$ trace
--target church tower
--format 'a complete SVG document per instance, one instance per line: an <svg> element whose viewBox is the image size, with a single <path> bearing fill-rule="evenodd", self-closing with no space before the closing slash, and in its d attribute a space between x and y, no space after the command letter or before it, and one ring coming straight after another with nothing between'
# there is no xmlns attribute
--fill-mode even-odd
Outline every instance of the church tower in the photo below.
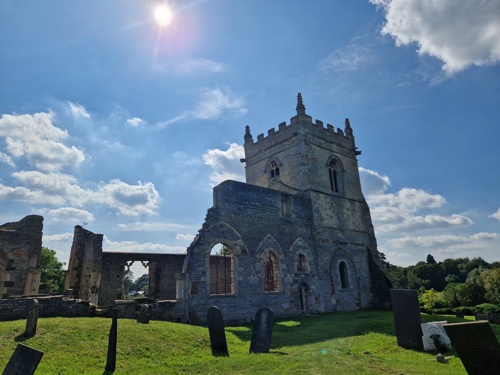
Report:
<svg viewBox="0 0 500 375"><path fill-rule="evenodd" d="M280 124L277 131L273 128L268 131L267 138L263 134L259 134L255 143L247 125L244 138L246 170L246 183L296 194L307 191L315 191L334 196L344 197L350 199L363 200L356 156L361 153L356 150L353 132L348 119L345 120L345 128L335 130L333 126L328 123L325 128L322 121L317 120L313 122L311 116L307 115L300 92L297 97L296 115L291 118L289 126L284 122Z"/></svg>

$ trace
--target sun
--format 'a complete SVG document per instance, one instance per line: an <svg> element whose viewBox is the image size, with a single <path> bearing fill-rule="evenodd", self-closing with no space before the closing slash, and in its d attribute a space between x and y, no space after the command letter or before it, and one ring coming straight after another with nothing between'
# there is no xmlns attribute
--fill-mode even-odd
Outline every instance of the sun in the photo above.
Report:
<svg viewBox="0 0 500 375"><path fill-rule="evenodd" d="M170 9L165 5L158 5L154 10L154 17L157 23L161 26L166 26L171 23L172 19L172 13Z"/></svg>

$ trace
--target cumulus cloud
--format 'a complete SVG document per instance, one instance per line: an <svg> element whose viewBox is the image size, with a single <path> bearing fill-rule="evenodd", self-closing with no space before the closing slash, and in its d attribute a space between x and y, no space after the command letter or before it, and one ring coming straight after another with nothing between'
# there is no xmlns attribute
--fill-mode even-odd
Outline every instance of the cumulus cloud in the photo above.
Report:
<svg viewBox="0 0 500 375"><path fill-rule="evenodd" d="M359 170L362 188L365 195L381 194L385 192L386 190L391 184L389 177L382 175L375 171L370 170L360 167Z"/></svg>
<svg viewBox="0 0 500 375"><path fill-rule="evenodd" d="M160 197L155 188L153 183L149 182L143 183L138 181L138 185L130 185L122 181L116 179L104 185L102 185L96 195L96 199L99 203L106 204L115 209L121 214L128 216L147 215L154 215L158 206Z"/></svg>
<svg viewBox="0 0 500 375"><path fill-rule="evenodd" d="M411 188L403 188L398 193L384 194L376 194L367 196L367 200L370 204L372 217L378 232L385 233L414 232L430 229L435 229L466 226L473 224L472 220L462 215L456 214L449 216L444 216L436 214L420 215L417 213L422 210L437 209L443 207L446 203L446 199L440 195L436 194L430 194L422 190Z"/></svg>
<svg viewBox="0 0 500 375"><path fill-rule="evenodd" d="M500 221L500 207L496 212L489 216L489 217L497 220Z"/></svg>
<svg viewBox="0 0 500 375"><path fill-rule="evenodd" d="M321 71L326 72L332 70L336 72L350 72L364 68L370 65L373 60L373 55L367 47L358 44L352 43L341 49L334 51L318 64L318 67Z"/></svg>
<svg viewBox="0 0 500 375"><path fill-rule="evenodd" d="M189 227L190 226L175 223L161 222L151 222L140 222L126 223L122 223L118 225L118 229L124 231L129 231L152 232L176 232L182 230L193 229Z"/></svg>
<svg viewBox="0 0 500 375"><path fill-rule="evenodd" d="M371 3L385 10L386 21L381 33L389 35L395 39L397 45L408 45L415 43L418 47L418 54L426 54L437 58L443 62L443 70L449 75L456 73L472 65L483 66L500 62L500 2L496 0L466 1L447 0L433 1L411 0L370 0Z"/></svg>
<svg viewBox="0 0 500 375"><path fill-rule="evenodd" d="M228 179L239 181L245 181L244 169L239 159L244 158L244 147L235 143L230 143L228 149L224 151L219 149L210 149L203 155L203 159L206 165L212 168L212 172L210 176L211 183L212 182L214 186Z"/></svg>
<svg viewBox="0 0 500 375"><path fill-rule="evenodd" d="M136 117L131 118L127 119L127 123L133 127L137 127L145 122L143 119Z"/></svg>
<svg viewBox="0 0 500 375"><path fill-rule="evenodd" d="M465 235L449 235L427 236L407 236L388 240L387 243L392 246L405 248L409 247L414 248L424 248L447 247L459 244L468 244L472 242L483 241L488 241L496 239L499 236L495 233L486 233L482 232L467 236Z"/></svg>
<svg viewBox="0 0 500 375"><path fill-rule="evenodd" d="M2 152L0 152L0 163L6 164L10 166L11 167L15 167L15 165L10 156Z"/></svg>
<svg viewBox="0 0 500 375"><path fill-rule="evenodd" d="M18 115L3 115L0 119L0 137L5 137L7 149L6 150L12 157L17 158L24 157L33 165L37 168L46 171L58 171L65 167L76 167L85 160L84 152L80 149L74 146L66 146L63 142L68 136L68 132L53 125L54 113L42 113Z"/></svg>
<svg viewBox="0 0 500 375"><path fill-rule="evenodd" d="M94 220L93 214L85 210L82 210L70 207L64 207L57 209L48 211L48 214L51 219L56 222L63 222L80 223L84 222L86 223L90 222Z"/></svg>
<svg viewBox="0 0 500 375"><path fill-rule="evenodd" d="M68 104L70 112L73 116L75 118L90 118L90 114L87 111L82 105L68 101Z"/></svg>
<svg viewBox="0 0 500 375"><path fill-rule="evenodd" d="M117 179L102 184L96 189L83 189L74 176L61 173L44 173L37 171L22 171L11 174L23 186L11 187L0 184L0 199L6 199L27 202L37 204L64 205L68 204L80 207L90 203L96 203L108 206L123 215L129 216L148 215L156 214L160 197L152 182L143 183L139 182L134 186Z"/></svg>

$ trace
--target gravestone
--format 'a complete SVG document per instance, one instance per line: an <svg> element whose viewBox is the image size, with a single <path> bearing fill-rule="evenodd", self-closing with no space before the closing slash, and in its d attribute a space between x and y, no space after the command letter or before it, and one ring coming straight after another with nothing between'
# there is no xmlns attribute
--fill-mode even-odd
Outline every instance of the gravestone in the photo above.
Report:
<svg viewBox="0 0 500 375"><path fill-rule="evenodd" d="M137 322L145 324L149 324L149 323L151 316L150 309L148 305L146 304L141 304L140 307L137 317Z"/></svg>
<svg viewBox="0 0 500 375"><path fill-rule="evenodd" d="M274 315L271 309L264 307L257 311L254 324L252 335L251 343L249 353L267 353L269 352L272 333L274 321Z"/></svg>
<svg viewBox="0 0 500 375"><path fill-rule="evenodd" d="M469 375L496 375L500 374L500 346L488 322L484 321L449 324L443 325L444 328L451 340L451 342Z"/></svg>
<svg viewBox="0 0 500 375"><path fill-rule="evenodd" d="M488 314L478 314L476 315L476 319L477 321L484 320L488 320Z"/></svg>
<svg viewBox="0 0 500 375"><path fill-rule="evenodd" d="M105 369L107 371L114 371L116 367L116 358L117 336L117 323L118 309L115 307L112 312L112 324L110 330L108 342L107 362Z"/></svg>
<svg viewBox="0 0 500 375"><path fill-rule="evenodd" d="M456 310L456 317L459 318L464 318L464 314L463 310Z"/></svg>
<svg viewBox="0 0 500 375"><path fill-rule="evenodd" d="M34 374L39 363L44 353L40 351L33 349L21 344L18 344L3 373L3 375L29 375Z"/></svg>
<svg viewBox="0 0 500 375"><path fill-rule="evenodd" d="M28 309L27 316L25 333L25 337L31 337L35 336L36 333L38 317L39 313L39 304L37 299L31 299L29 300L28 301Z"/></svg>
<svg viewBox="0 0 500 375"><path fill-rule="evenodd" d="M420 310L417 291L413 290L397 289L390 289L393 315L397 340L398 345L407 349L416 349L423 350Z"/></svg>
<svg viewBox="0 0 500 375"><path fill-rule="evenodd" d="M216 307L214 306L209 308L207 315L208 326L210 338L212 353L215 356L229 356L225 334L224 327L224 323L221 311Z"/></svg>

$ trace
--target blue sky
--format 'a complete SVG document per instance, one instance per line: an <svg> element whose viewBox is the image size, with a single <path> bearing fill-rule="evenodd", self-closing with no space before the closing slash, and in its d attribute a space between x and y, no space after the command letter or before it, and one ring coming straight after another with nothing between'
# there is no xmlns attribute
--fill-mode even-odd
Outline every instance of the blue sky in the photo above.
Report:
<svg viewBox="0 0 500 375"><path fill-rule="evenodd" d="M464 256L500 260L500 18L500 3L496 0L471 1L373 0L342 1L256 0L226 0L168 1L174 17L168 26L161 27L152 16L158 2L141 0L71 1L3 0L0 5L0 223L16 221L31 213L45 216L43 244L56 250L59 259L67 262L75 224L105 235L104 251L184 252L202 224L207 210L213 205L211 187L226 179L244 180L242 145L245 125L249 125L255 137L295 115L296 94L301 91L308 115L340 128L348 116L360 151L359 162L364 194L370 206L380 249L393 264L408 265L424 259L429 252L438 260Z"/></svg>

